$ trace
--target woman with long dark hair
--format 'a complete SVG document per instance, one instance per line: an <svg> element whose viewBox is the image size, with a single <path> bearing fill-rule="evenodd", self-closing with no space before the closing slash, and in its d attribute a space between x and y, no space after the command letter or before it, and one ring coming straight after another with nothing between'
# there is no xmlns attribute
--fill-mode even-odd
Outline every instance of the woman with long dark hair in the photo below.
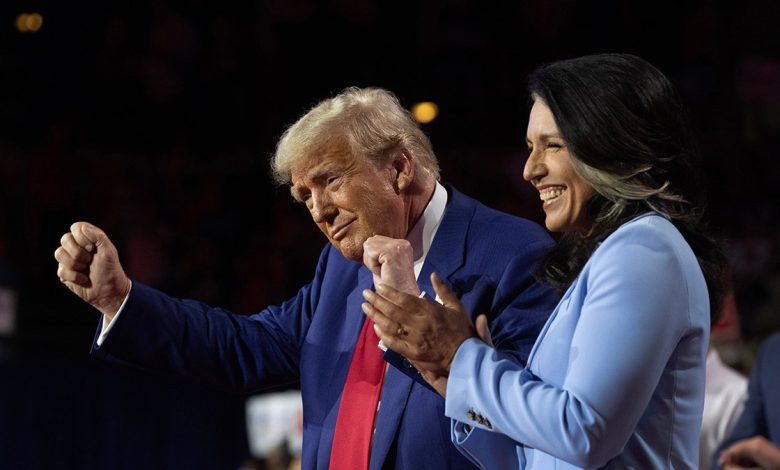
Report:
<svg viewBox="0 0 780 470"><path fill-rule="evenodd" d="M532 102L526 139L530 152L523 175L540 193L548 229L562 234L539 270L540 277L563 292L562 298L536 342L525 368L491 348L484 316L472 327L457 299L443 282L433 279L443 306L378 285L377 293L367 292L364 309L385 345L408 358L436 390L446 397L446 414L453 419L452 440L473 462L486 468L697 468L698 440L704 394L705 361L712 312L717 312L723 291L725 264L721 251L705 227L703 191L698 180L698 157L680 102L666 76L641 58L625 54L600 54L556 62L537 69L528 80Z"/></svg>

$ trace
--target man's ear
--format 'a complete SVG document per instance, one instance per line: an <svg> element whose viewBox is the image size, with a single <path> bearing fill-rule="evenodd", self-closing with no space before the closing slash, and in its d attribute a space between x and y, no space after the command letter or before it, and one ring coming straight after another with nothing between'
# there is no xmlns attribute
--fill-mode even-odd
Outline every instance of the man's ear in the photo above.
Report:
<svg viewBox="0 0 780 470"><path fill-rule="evenodd" d="M393 161L393 165L395 172L395 186L399 192L401 192L409 188L414 180L415 172L415 163L412 159L410 152L406 149L402 149Z"/></svg>

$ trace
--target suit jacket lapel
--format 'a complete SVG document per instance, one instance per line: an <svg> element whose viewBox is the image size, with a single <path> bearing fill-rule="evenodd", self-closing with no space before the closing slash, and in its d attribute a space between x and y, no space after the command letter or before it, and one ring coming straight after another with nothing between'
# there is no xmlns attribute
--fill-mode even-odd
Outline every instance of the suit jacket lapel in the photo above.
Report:
<svg viewBox="0 0 780 470"><path fill-rule="evenodd" d="M380 470L394 441L400 421L406 406L413 381L395 368L389 365L385 376L382 394L380 398L380 404L376 419L376 430L373 440L370 458L369 469Z"/></svg>
<svg viewBox="0 0 780 470"><path fill-rule="evenodd" d="M432 298L436 297L430 281L430 274L436 272L443 280L448 280L453 273L464 264L466 239L475 208L474 202L467 198L450 186L446 185L448 193L448 203L443 217L418 278L418 285Z"/></svg>
<svg viewBox="0 0 780 470"><path fill-rule="evenodd" d="M348 295L346 305L348 310L345 314L344 321L348 323L346 330L350 333L345 337L349 339L349 347L354 351L356 342L366 318L362 310L361 306L364 301L362 294L363 290L368 289L373 289L373 278L371 273L366 267L361 267L358 274L358 283L354 290Z"/></svg>
<svg viewBox="0 0 780 470"><path fill-rule="evenodd" d="M464 262L466 236L475 205L468 199L449 186L445 186L448 191L448 203L443 217L435 236L418 279L418 285L432 298L436 297L430 281L430 273L437 272L441 278L447 280ZM391 365L386 373L380 405L376 420L376 431L373 441L369 468L375 470L381 469L397 433L399 424L405 410L413 383L411 379Z"/></svg>
<svg viewBox="0 0 780 470"><path fill-rule="evenodd" d="M344 333L333 339L337 342L337 350L349 353L348 359L341 365L344 378L341 384L341 390L343 390L355 350L356 344L363 326L367 318L362 310L361 305L364 301L362 293L364 289L373 289L373 277L370 271L366 268L361 266L358 272L358 277L357 284L347 297L346 304L346 311L342 320L344 323L341 329ZM334 408L334 427L337 413L340 406L341 394L339 394L339 399ZM333 384L335 387L339 384Z"/></svg>

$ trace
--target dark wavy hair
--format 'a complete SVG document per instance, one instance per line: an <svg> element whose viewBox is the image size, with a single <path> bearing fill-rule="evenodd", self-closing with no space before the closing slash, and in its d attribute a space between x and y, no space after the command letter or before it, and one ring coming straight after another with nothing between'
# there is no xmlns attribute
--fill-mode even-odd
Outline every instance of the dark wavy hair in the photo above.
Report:
<svg viewBox="0 0 780 470"><path fill-rule="evenodd" d="M552 286L563 291L574 281L598 244L624 223L642 213L652 211L667 217L683 235L696 255L707 283L713 320L719 310L725 287L726 262L720 244L711 236L704 220L705 194L699 174L700 159L683 106L672 85L663 73L643 59L629 54L597 54L552 63L539 68L530 75L528 87L532 100L541 99L550 108L560 132L569 149L574 169L597 193L586 203L585 212L592 224L589 234L564 233L543 261L540 274Z"/></svg>

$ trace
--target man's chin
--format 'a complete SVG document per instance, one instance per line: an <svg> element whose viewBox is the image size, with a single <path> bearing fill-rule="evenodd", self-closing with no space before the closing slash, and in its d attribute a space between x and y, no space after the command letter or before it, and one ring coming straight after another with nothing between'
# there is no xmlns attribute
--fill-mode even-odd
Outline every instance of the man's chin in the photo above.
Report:
<svg viewBox="0 0 780 470"><path fill-rule="evenodd" d="M331 240L332 245L346 258L359 263L363 263L363 248L362 243L358 245L350 240L343 239L339 242Z"/></svg>

